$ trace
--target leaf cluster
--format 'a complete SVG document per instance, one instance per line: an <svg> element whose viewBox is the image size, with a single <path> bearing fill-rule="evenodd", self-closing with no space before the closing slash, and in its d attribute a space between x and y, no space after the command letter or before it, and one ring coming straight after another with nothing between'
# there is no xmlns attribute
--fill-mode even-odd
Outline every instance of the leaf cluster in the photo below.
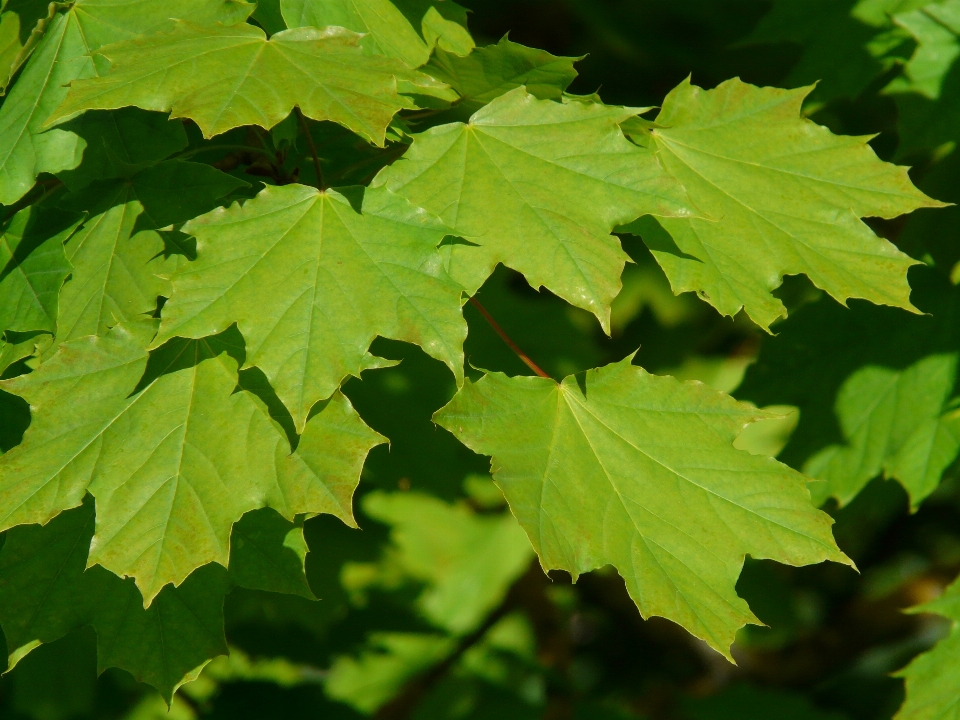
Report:
<svg viewBox="0 0 960 720"><path fill-rule="evenodd" d="M590 602L656 643L694 648L718 668L802 641L803 613L776 609L777 577L830 577L871 558L855 540L860 507L873 508L874 478L897 480L914 511L952 501L947 478L959 454L956 197L960 5L955 1L776 2L753 23L720 21L703 2L672 13L713 28L714 41L751 54L789 47L777 88L722 76L700 88L690 76L658 90L655 108L607 103L577 72L596 63L468 30L468 11L451 0L77 0L69 4L6 0L0 13L0 460L0 620L20 711L37 718L28 683L56 655L68 671L93 657L130 717L215 714L231 688L270 684L344 717L633 717L627 682L605 689L576 663ZM960 701L953 678L960 661L953 634L907 668L902 720L948 716ZM709 699L677 705L683 718L741 717L776 704L799 719L838 716L796 695L736 684ZM633 15L573 0L562 6L639 68L650 63L631 53ZM893 115L898 142L889 152L858 125L878 101ZM949 591L926 609L958 622Z"/></svg>

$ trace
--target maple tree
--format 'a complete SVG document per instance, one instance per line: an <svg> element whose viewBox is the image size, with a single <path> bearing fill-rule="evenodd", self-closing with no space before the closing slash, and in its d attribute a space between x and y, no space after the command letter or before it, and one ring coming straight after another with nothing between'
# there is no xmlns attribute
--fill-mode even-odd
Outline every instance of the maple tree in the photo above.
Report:
<svg viewBox="0 0 960 720"><path fill-rule="evenodd" d="M957 139L960 0L881 0L553 3L583 37L559 55L501 34L499 3L468 9L450 0L2 0L0 35L0 619L8 659L0 709L35 719L272 716L415 718L769 718L773 708L797 720L953 719L960 709L960 532L958 369L960 361ZM273 698L268 712L245 695Z"/></svg>

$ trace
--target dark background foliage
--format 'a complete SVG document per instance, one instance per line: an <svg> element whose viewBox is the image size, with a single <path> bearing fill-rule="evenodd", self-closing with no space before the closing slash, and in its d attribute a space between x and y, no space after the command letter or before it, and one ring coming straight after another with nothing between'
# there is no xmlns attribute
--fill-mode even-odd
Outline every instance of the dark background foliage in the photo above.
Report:
<svg viewBox="0 0 960 720"><path fill-rule="evenodd" d="M616 573L599 571L572 583L562 572L545 577L535 565L512 589L510 602L527 617L535 634L535 653L500 685L449 672L422 688L410 718L529 718L747 720L752 718L880 720L892 717L903 698L902 681L890 675L944 634L944 622L932 616L904 614L902 610L932 597L960 570L960 487L949 476L939 491L913 515L900 485L878 479L836 516L835 537L860 570L833 565L796 569L748 559L737 589L767 627L748 627L736 642L734 667L673 624L659 619L642 620ZM787 86L804 50L799 44L749 41L770 3L745 0L465 0L478 44L494 42L508 32L512 40L560 55L583 56L572 93L600 93L605 102L654 107L684 76L707 88L735 75L754 84ZM373 593L365 604L353 604L339 581L344 563L375 561L387 536L387 528L360 513L361 534L325 517L306 523L309 580L321 602L237 590L227 600L228 641L252 658L286 657L317 676L292 688L264 680L231 679L210 692L182 693L171 718L355 718L355 710L325 698L321 680L334 655L354 651L372 631L422 631L407 591ZM615 308L613 338L606 338L591 318L501 268L478 295L515 341L552 375L560 376L620 359L640 347L636 362L654 372L666 370L731 390L766 338L748 320L723 318L691 296L675 298L639 240L623 238L636 264L628 267L624 293ZM366 422L390 438L393 446L376 448L367 465L359 496L376 489L425 491L448 500L464 499L463 478L487 471L487 461L471 454L428 420L452 393L452 377L417 349L379 340L375 353L405 361L395 369L366 374L345 389ZM39 648L0 681L0 717L38 719L159 717L160 708L138 704L149 691L122 671L108 671L97 679L91 630ZM855 99L833 100L814 109L813 118L844 134L879 133L872 143L881 158L894 159L899 144L896 103L876 91L886 83L880 75ZM473 366L519 374L527 370L469 305L468 360ZM817 298L805 282L789 279L779 292L791 310ZM877 227L896 242L901 228L890 224ZM919 158L915 179L923 186L926 159ZM940 186L957 187L950 177Z"/></svg>

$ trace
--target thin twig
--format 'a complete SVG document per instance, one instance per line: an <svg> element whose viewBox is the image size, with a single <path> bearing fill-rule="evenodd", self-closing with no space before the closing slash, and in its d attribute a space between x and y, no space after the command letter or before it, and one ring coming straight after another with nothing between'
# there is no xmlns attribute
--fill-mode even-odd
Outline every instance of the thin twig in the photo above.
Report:
<svg viewBox="0 0 960 720"><path fill-rule="evenodd" d="M306 120L299 107L295 107L295 111L299 120L300 125L303 131L311 153L317 177L318 188L324 191L325 185L320 162L314 141L310 132Z"/></svg>
<svg viewBox="0 0 960 720"><path fill-rule="evenodd" d="M501 338L530 369L539 376L550 380L550 376L532 361L506 333L483 306L475 297L471 297L470 301L478 310L486 320Z"/></svg>
<svg viewBox="0 0 960 720"><path fill-rule="evenodd" d="M399 695L382 707L374 716L375 720L406 720L426 694L435 687L459 661L466 652L484 638L488 631L512 610L513 603L505 601L491 613L477 630L461 639L452 654L436 665L425 674L411 681Z"/></svg>
<svg viewBox="0 0 960 720"><path fill-rule="evenodd" d="M219 145L213 145L200 147L187 150L175 156L177 158L184 159L208 151L219 151L248 152L252 154L264 156L273 159L268 151L263 149L250 146L235 144L227 144Z"/></svg>
<svg viewBox="0 0 960 720"><path fill-rule="evenodd" d="M374 720L409 720L420 701L432 690L436 687L457 664L466 652L483 640L487 633L502 619L520 606L525 584L542 573L539 563L534 561L525 573L513 583L503 600L484 620L482 624L471 633L460 638L453 652L440 662L421 675L412 679L393 700L380 708L374 716Z"/></svg>

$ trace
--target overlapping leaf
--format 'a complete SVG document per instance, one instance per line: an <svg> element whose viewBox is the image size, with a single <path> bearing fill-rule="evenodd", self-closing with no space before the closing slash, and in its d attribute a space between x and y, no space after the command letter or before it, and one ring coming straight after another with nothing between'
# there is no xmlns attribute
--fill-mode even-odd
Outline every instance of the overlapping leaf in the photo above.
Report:
<svg viewBox="0 0 960 720"><path fill-rule="evenodd" d="M56 328L60 289L71 269L64 252L63 244L75 231L83 218L82 214L41 206L31 206L20 211L9 220L0 235L0 332L13 331L20 332L43 331L53 332Z"/></svg>
<svg viewBox="0 0 960 720"><path fill-rule="evenodd" d="M8 645L10 665L16 664L39 643L49 643L89 623L98 631L98 668L119 667L127 670L137 679L156 687L168 701L178 685L194 677L211 658L227 653L223 627L223 601L232 584L246 586L249 579L255 579L255 586L275 592L309 592L302 574L303 543L301 530L278 517L259 512L247 515L236 525L229 573L215 566L199 569L178 587L166 587L147 610L142 607L142 597L131 580L122 580L99 566L87 567L87 555L95 525L93 502L89 499L81 507L63 513L44 527L30 525L11 530L0 553L0 620ZM270 557L272 567L290 566L282 579L264 572L257 556ZM295 568L299 561L299 578Z"/></svg>
<svg viewBox="0 0 960 720"><path fill-rule="evenodd" d="M77 0L50 22L40 43L0 109L0 206L13 203L28 191L40 172L54 173L76 167L82 158L83 144L74 133L61 129L48 130L43 125L67 95L68 85L76 79L94 77L98 71L92 55L104 45L173 28L171 17L202 24L243 22L254 6L238 0L144 0L135 4L113 0Z"/></svg>
<svg viewBox="0 0 960 720"><path fill-rule="evenodd" d="M97 529L90 548L89 564L99 564L121 576L133 576L148 605L167 583L179 584L195 569L210 562L228 563L230 528L245 512L268 504L289 518L299 513L331 513L352 524L351 498L366 453L382 439L363 424L343 397L335 396L309 424L294 455L281 429L271 420L266 407L250 393L237 391L237 361L224 353L224 342L173 343L154 355L148 376L148 354L142 348L149 339L142 328L118 326L104 337L86 337L62 345L57 355L30 375L3 382L3 389L28 399L34 418L22 444L0 458L2 527L48 521L63 510L78 506L88 489L97 500Z"/></svg>
<svg viewBox="0 0 960 720"><path fill-rule="evenodd" d="M939 599L912 609L916 612L929 612L941 615L949 619L953 626L949 635L928 652L921 654L898 674L906 680L906 698L894 720L951 720L960 714L960 690L956 682L957 673L960 668L960 630L956 627L960 620L960 584L954 582Z"/></svg>
<svg viewBox="0 0 960 720"><path fill-rule="evenodd" d="M910 47L908 33L891 23L891 16L927 5L929 0L775 0L771 9L747 40L756 43L790 43L802 47L802 53L783 82L787 88L819 83L813 97L820 102L859 96L870 82L902 60Z"/></svg>
<svg viewBox="0 0 960 720"><path fill-rule="evenodd" d="M455 123L433 128L415 137L412 147L402 159L380 173L372 185L384 186L439 217L463 237L480 246L448 245L450 274L472 294L500 262L523 273L533 287L544 286L571 303L595 314L606 329L609 325L609 305L620 289L620 275L627 257L610 230L643 214L686 216L692 214L682 188L664 172L655 154L628 142L618 125L637 114L637 110L582 102L557 103L538 99L521 87L499 97L473 115L468 124Z"/></svg>
<svg viewBox="0 0 960 720"><path fill-rule="evenodd" d="M916 262L876 235L859 219L865 216L891 218L920 208L942 206L913 187L905 168L880 162L863 138L838 136L800 116L800 107L808 91L759 88L732 79L707 92L685 81L669 94L651 132L665 167L686 188L692 202L707 218L665 219L659 224L670 234L668 238L651 218L631 226L644 239L668 275L675 292L696 291L723 314L735 315L741 308L764 329L787 312L781 301L771 294L787 274L805 273L816 285L842 302L851 297L911 309L906 270Z"/></svg>
<svg viewBox="0 0 960 720"><path fill-rule="evenodd" d="M780 458L823 482L810 486L818 505L831 496L846 505L872 478L882 475L899 480L908 492L914 508L938 486L943 473L960 452L960 417L950 404L955 395L960 344L957 321L960 299L956 290L932 271L916 272L914 301L929 314L914 316L897 309L873 307L859 303L847 310L827 298L803 309L782 325L776 337L767 340L756 364L749 369L738 396L762 405L783 404L799 407L800 422Z"/></svg>
<svg viewBox="0 0 960 720"><path fill-rule="evenodd" d="M956 64L960 53L960 2L950 0L942 3L924 3L923 7L895 15L896 22L914 38L918 46L901 74L884 89L896 99L898 107L899 154L907 158L947 147L957 140L957 124L960 119L960 104L957 99L960 88L960 67Z"/></svg>
<svg viewBox="0 0 960 720"><path fill-rule="evenodd" d="M397 564L403 575L428 585L417 600L418 610L434 625L456 635L462 635L475 629L502 600L512 582L524 572L532 557L529 543L511 514L479 516L462 506L452 506L426 495L377 493L364 497L364 513L392 527L391 537L395 552L384 560L386 565Z"/></svg>
<svg viewBox="0 0 960 720"><path fill-rule="evenodd" d="M334 191L321 192L305 186L294 185L264 189L255 200L194 219L183 230L197 236L197 261L184 266L173 278L173 295L165 307L157 344L172 336L199 337L218 333L236 322L247 343L249 364L261 367L301 429L313 405L335 392L344 378L378 363L366 353L376 335L420 344L428 354L446 363L458 378L462 378L462 343L467 331L460 312L460 288L445 274L436 247L447 231L443 224L383 189L365 192L360 213L346 197Z"/></svg>
<svg viewBox="0 0 960 720"><path fill-rule="evenodd" d="M804 477L772 459L734 449L733 442L744 425L765 416L764 412L738 403L697 383L685 383L648 374L626 361L556 383L549 379L491 374L467 386L435 418L475 452L491 455L494 477L541 558L544 568L562 568L575 575L609 564L618 568L643 616L659 615L673 620L726 656L738 628L758 622L734 588L746 554L799 566L828 560L848 562L833 542L829 517L811 507Z"/></svg>
<svg viewBox="0 0 960 720"><path fill-rule="evenodd" d="M130 108L118 111L86 113L64 127L78 135L85 144L82 162L78 167L58 173L57 177L72 191L77 191L94 182L115 178L127 178L187 147L188 141L183 122L169 119L161 114ZM170 193L171 201L182 202L174 193Z"/></svg>
<svg viewBox="0 0 960 720"><path fill-rule="evenodd" d="M411 582L424 586L415 602L418 614L444 633L432 632L411 633L372 632L357 657L341 656L334 660L326 686L328 695L368 714L395 697L406 681L439 662L446 660L456 648L455 636L463 637L476 629L505 599L511 586L529 566L533 554L526 536L510 513L477 514L462 504L451 505L419 493L375 493L364 497L364 513L391 527L391 542L377 564L347 563L341 573L345 587L362 604L368 589L396 590ZM498 634L515 635L511 649L517 649L516 629L522 637L526 628L523 618L513 617L490 630L485 639L495 645ZM474 658L484 648L472 648Z"/></svg>
<svg viewBox="0 0 960 720"><path fill-rule="evenodd" d="M342 657L337 659L332 669L325 690L331 697L351 705L362 713L371 714L391 700L408 681L445 659L456 646L452 638L434 634L388 632L370 636L368 645L358 658Z"/></svg>
<svg viewBox="0 0 960 720"><path fill-rule="evenodd" d="M186 220L210 209L218 198L245 184L206 165L175 160L150 167L128 179L93 184L89 189L61 200L61 205L71 208L88 208L91 216L65 247L73 272L60 297L61 310L56 333L56 344L87 335L97 335L122 322L146 319L156 309L159 295L169 295L169 285L163 276L173 271L173 264L164 260L164 241L155 229Z"/></svg>
<svg viewBox="0 0 960 720"><path fill-rule="evenodd" d="M6 12L0 14L0 87L5 88L9 81L17 58L23 49L20 39L20 26L19 17L16 13Z"/></svg>
<svg viewBox="0 0 960 720"><path fill-rule="evenodd" d="M389 0L336 0L332 2L315 0L281 0L281 8L286 26L290 28L309 26L320 28L328 26L339 26L361 33L369 34L368 47L371 51L399 59L409 67L415 68L427 63L431 51L418 31L397 7Z"/></svg>
<svg viewBox="0 0 960 720"><path fill-rule="evenodd" d="M172 33L156 35L103 48L101 54L110 64L110 72L104 77L75 82L69 94L47 125L73 117L86 110L111 109L133 106L195 120L207 138L246 124L271 128L288 116L295 106L311 119L335 121L379 145L383 145L387 126L399 109L413 107L412 101L398 94L398 82L434 90L444 87L429 77L410 70L397 60L364 54L358 46L360 35L341 28L299 28L278 33L268 40L262 30L250 24L205 27L179 22Z"/></svg>
<svg viewBox="0 0 960 720"><path fill-rule="evenodd" d="M573 66L577 58L559 57L544 51L514 43L505 37L496 44L476 49L465 58L439 49L424 71L455 89L461 96L452 112L442 115L443 119L464 120L494 99L522 85L529 93L540 99L558 99L578 75Z"/></svg>

